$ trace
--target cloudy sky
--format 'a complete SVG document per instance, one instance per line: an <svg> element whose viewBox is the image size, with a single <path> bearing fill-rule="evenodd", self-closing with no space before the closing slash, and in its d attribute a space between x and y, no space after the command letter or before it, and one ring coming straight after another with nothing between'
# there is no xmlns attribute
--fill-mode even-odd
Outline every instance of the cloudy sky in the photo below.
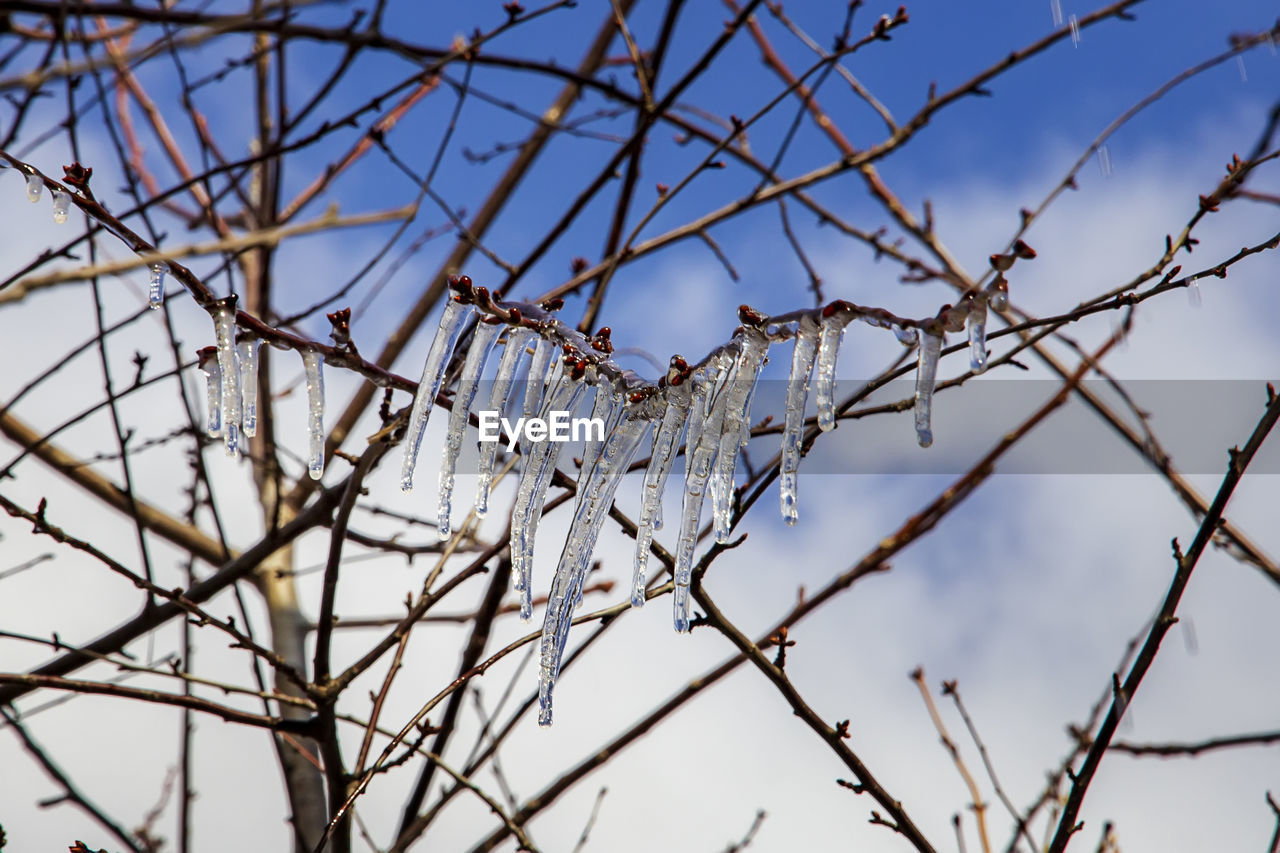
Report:
<svg viewBox="0 0 1280 853"><path fill-rule="evenodd" d="M923 665L931 688L956 679L1006 794L1024 808L1072 743L1066 731L1104 694L1128 640L1143 631L1172 578L1171 538L1190 543L1196 523L1160 477L1110 474L1055 457L1026 473L998 473L927 536L792 629L787 674L825 720L850 719L851 745L939 849L956 850L951 815L963 814L968 850L978 849L967 793L907 673ZM1245 1L1219 5L1179 2L1139 5L1137 22L1097 25L993 84L993 99L971 100L940 116L881 170L912 211L930 199L939 236L975 276L1016 229L1019 208L1037 206L1113 118L1179 72L1226 49L1228 35L1272 25L1274 8ZM753 841L758 850L905 850L886 829L867 824L871 803L834 783L850 774L757 672L745 666L696 698L531 823L530 834L543 850L571 850L606 787L587 850L720 850L747 831L758 809L768 812ZM1093 161L1025 236L1039 256L1011 274L1013 302L1032 315L1058 314L1146 269L1223 175L1226 162L1252 148L1280 87L1280 61L1266 45L1194 78L1119 130L1105 145L1110 170ZM786 529L770 493L739 524L749 540L716 560L706 585L719 607L751 637L866 553L989 448L1017 414L963 403L963 388L939 394L931 450L915 448L909 413L873 418L876 447L895 463L868 474L848 474L865 439L860 421L843 424L801 469L800 524ZM1280 262L1264 253L1199 286L1146 301L1107 367L1153 409L1152 429L1204 438L1188 479L1211 497L1231 443L1245 440L1280 364L1275 322ZM1280 591L1257 570L1215 549L1201 559L1163 648L1118 732L1125 742L1178 742L1275 729L1280 718ZM602 314L621 346L697 358L730 336L741 301L773 314L813 304L804 272L778 230L776 211L758 210L713 233L741 276L736 283L703 244L689 241L620 269ZM734 651L709 628L675 636L665 596L618 620L556 686L556 725L543 731L527 716L501 752L506 781L523 800ZM1276 745L1165 760L1109 754L1088 795L1078 847L1091 849L1109 819L1124 850L1263 849L1277 824L1263 793L1280 790ZM87 696L48 708L49 695L19 702L31 729L90 797L131 827L156 803L177 753L179 716L173 709ZM884 49L848 65L901 119L917 109L932 79L946 89L1052 29L1051 6L1040 3L922 4ZM84 641L136 612L137 591L96 564L0 519L0 572L46 553L55 557L0 581L0 631ZM197 718L195 850L284 849L286 805L274 756L263 733ZM2 401L94 332L88 287L73 284L0 308L11 369L0 376ZM866 248L804 218L797 225L828 297L924 317L953 296L941 285L907 286ZM115 850L97 826L69 806L36 807L59 792L8 732L0 733L0 820L15 851L58 849L76 838ZM614 150L599 139L552 145L487 241L507 259L524 257L559 206ZM335 290L386 240L385 232L354 230L286 243L278 262L288 279L282 314ZM0 490L27 508L48 497L50 518L131 566L139 563L135 532L30 460ZM470 165L456 152L518 138L528 125L473 100L439 179L440 193L473 211L506 160ZM397 727L454 676L462 627L435 622L416 633L382 719ZM433 562L359 558L351 549L338 610L345 618L394 614ZM725 114L752 115L779 87L742 35L688 97ZM1198 226L1196 252L1179 260L1191 271L1276 234L1277 207L1236 200ZM22 199L21 177L0 171L0 262L6 275L66 235ZM91 350L14 411L47 429L102 397L101 369ZM604 193L514 294L528 299L564 281L572 257L599 254L614 197ZM417 493L400 495L396 453L369 478L370 505L431 517L444 417L433 418L424 441ZM449 247L431 243L357 318L358 341L374 342L396 323ZM571 63L599 17L585 2L494 48ZM248 467L206 454L230 542L246 546L261 532ZM1227 514L1268 553L1280 554L1275 473L1245 477ZM369 160L334 189L345 214L407 203L414 194L383 161ZM641 235L656 235L742 194L745 176L708 174L672 203ZM848 330L837 375L853 388L901 353L892 335L858 325ZM428 163L454 101L428 98L389 139L418 168ZM464 851L496 825L483 803L460 796L431 830L433 849ZM162 506L181 507L182 453L171 445L136 457L138 490ZM457 2L431 14L395 9L386 26L437 45L474 26L475 10ZM412 771L377 777L359 811L379 843L389 843ZM175 427L175 383L162 382L121 404L126 424L153 438ZM672 49L669 85L730 14L719 4L692 4ZM888 223L854 175L816 186L813 196L869 231ZM991 399L1029 410L1052 394L1044 367L1026 356L1027 371L993 370ZM476 682L490 711L515 678L508 711L537 688L536 662L513 653ZM632 541L607 525L595 554L614 592L588 596L587 610L621 601L630 576ZM939 696L945 722L988 802L993 842L1003 850L1011 827L955 710ZM706 151L653 135L640 186L678 182ZM109 343L122 377L135 350L150 354L155 371L172 364L160 319L149 316ZM823 101L857 146L881 138L875 116L832 79ZM194 664L207 677L250 684L243 655L202 634ZM559 84L479 69L474 81L541 110ZM534 580L538 595L548 589L569 518L561 508L541 525ZM282 442L295 454L305 453L305 409L298 386L276 402ZM187 351L213 342L206 316L179 296L166 308ZM809 124L781 166L796 175L838 156ZM109 420L95 416L58 439L82 457L113 449ZM111 279L103 302L109 324L145 304L145 279ZM44 661L48 648L0 638L0 671L20 672ZM230 139L250 135L250 113L215 98L206 103ZM107 140L85 134L102 189L121 183ZM843 3L792 10L815 35L838 27ZM1070 328L1080 345L1097 347L1119 320L1104 312ZM794 114L784 109L751 136L753 149L770 156ZM363 64L336 103L357 104L390 60ZM177 649L178 625L128 649L145 663ZM178 551L149 539L151 557L165 583L182 583ZM338 632L334 656L348 661L381 635L358 629ZM1197 380L1238 380L1228 404L1206 412ZM58 139L21 155L52 175L69 157ZM631 25L640 43L652 43L662 7L639 2ZM1120 458L1118 439L1095 426L1075 452ZM470 702L449 757L461 764L479 728ZM383 674L377 669L356 682L348 710L362 715ZM297 191L332 155L303 154L285 186ZM324 563L327 533L299 540L299 569ZM354 392L354 379L331 369L326 376L332 413ZM420 333L394 369L415 376L431 337ZM659 542L671 548L681 495L670 487ZM535 631L535 625L500 619L490 649ZM310 614L319 600L320 572L299 572L299 595ZM478 580L451 597L447 613L466 613L484 592ZM271 354L286 386L301 374L295 353ZM774 348L765 379L784 380L790 344ZM772 33L795 68L810 60L774 26ZM623 511L638 509L639 477L618 491ZM356 453L378 422L369 416L345 447ZM389 534L398 527L357 512L361 529ZM496 269L478 256L467 272L482 284ZM756 460L776 453L774 436L750 446ZM157 826L171 837L175 811L170 798ZM963 355L943 360L943 378L967 368ZM303 62L298 91L324 78ZM469 502L475 478L462 475L456 502ZM247 592L256 628L266 630L260 601ZM322 318L301 325L316 340L328 334ZM754 417L782 413L763 393ZM198 402L202 378L188 370L187 390ZM345 20L346 10L320 8L315 19ZM1274 166L1254 188L1277 190ZM209 609L230 614L235 602L223 595ZM199 62L217 69L223 56L211 48ZM576 108L586 115L606 103L589 97ZM45 104L33 130L58 119ZM163 92L163 68L143 69ZM1064 16L1092 10L1063 0ZM112 678L105 665L81 674Z"/></svg>

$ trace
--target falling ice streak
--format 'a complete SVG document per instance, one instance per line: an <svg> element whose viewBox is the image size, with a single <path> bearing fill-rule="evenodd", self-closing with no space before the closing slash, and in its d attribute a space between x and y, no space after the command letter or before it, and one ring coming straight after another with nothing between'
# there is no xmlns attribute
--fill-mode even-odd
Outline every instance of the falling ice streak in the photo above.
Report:
<svg viewBox="0 0 1280 853"><path fill-rule="evenodd" d="M798 519L798 472L802 450L804 416L810 385L810 379L817 353L819 330L812 319L805 317L801 321L796 333L785 405L785 422L780 470L780 506L783 519L787 525L794 525Z"/></svg>
<svg viewBox="0 0 1280 853"><path fill-rule="evenodd" d="M521 593L521 619L528 620L532 614L531 573L537 529L541 516L547 490L563 443L547 440L531 444L518 487L511 520L510 547L514 588ZM551 411L575 412L580 399L585 390L585 384L564 374L558 381L541 411L543 418Z"/></svg>
<svg viewBox="0 0 1280 853"><path fill-rule="evenodd" d="M757 330L748 330L743 334L733 378L727 389L724 418L715 474L717 485L713 494L720 498L714 502L715 540L722 544L729 541L736 465L739 452L750 438L750 408L760 370L764 363L769 344L768 338Z"/></svg>
<svg viewBox="0 0 1280 853"><path fill-rule="evenodd" d="M641 510L638 522L631 602L633 607L642 607L645 602L647 564L654 531L658 529L663 491L675 457L675 451L690 414L691 395L686 384L671 388L661 422L654 437L650 460L644 478Z"/></svg>
<svg viewBox="0 0 1280 853"><path fill-rule="evenodd" d="M324 394L322 368L323 358L319 352L309 351L302 355L304 366L308 401L309 475L314 480L319 480L323 476L324 462Z"/></svg>
<svg viewBox="0 0 1280 853"><path fill-rule="evenodd" d="M168 263L158 262L149 265L150 274L149 293L149 308L158 309L163 301L164 278L169 271Z"/></svg>
<svg viewBox="0 0 1280 853"><path fill-rule="evenodd" d="M597 464L580 479L574 517L553 580L541 634L539 700L539 725L546 726L552 723L552 692L558 675L574 607L580 596L587 566L599 532L617 489L649 425L648 418L637 412L628 412L606 439Z"/></svg>
<svg viewBox="0 0 1280 853"><path fill-rule="evenodd" d="M1202 296L1198 281L1193 278L1188 280L1188 299L1191 307L1199 309L1202 305Z"/></svg>
<svg viewBox="0 0 1280 853"><path fill-rule="evenodd" d="M241 340L237 345L237 352L240 375L241 417L243 435L247 437L256 436L257 418L258 373L258 351L261 340L254 338Z"/></svg>
<svg viewBox="0 0 1280 853"><path fill-rule="evenodd" d="M37 203L40 199L43 188L43 179L38 175L33 174L27 176L26 183L26 196L29 202L33 203Z"/></svg>
<svg viewBox="0 0 1280 853"><path fill-rule="evenodd" d="M526 342L532 333L529 329L518 328L510 330L492 385L488 409L501 414L505 412L517 369L525 351ZM496 441L479 443L478 477L475 510L477 517L483 518L487 515L489 497L500 439Z"/></svg>
<svg viewBox="0 0 1280 853"><path fill-rule="evenodd" d="M207 434L212 438L220 437L222 430L221 385L220 369L216 359L209 359L200 366L206 377Z"/></svg>
<svg viewBox="0 0 1280 853"><path fill-rule="evenodd" d="M238 433L241 420L239 373L236 363L235 338L236 332L234 311L221 304L214 311L215 341L221 381L221 407L224 426L223 434L225 448L227 456L234 456L239 452Z"/></svg>
<svg viewBox="0 0 1280 853"><path fill-rule="evenodd" d="M968 338L970 346L970 366L974 373L982 373L986 371L988 357L987 353L986 342L987 301L985 296L979 294L973 301L967 318L968 328Z"/></svg>
<svg viewBox="0 0 1280 853"><path fill-rule="evenodd" d="M817 394L817 418L820 429L825 432L835 428L835 406L834 397L835 375L838 353L844 334L844 326L839 317L834 315L824 318L821 322L817 364L816 388Z"/></svg>
<svg viewBox="0 0 1280 853"><path fill-rule="evenodd" d="M404 452L401 476L401 487L404 492L412 491L414 469L424 431L450 357L465 318L474 309L450 298L445 307L438 330L429 350L417 390L407 432L404 441Z"/></svg>
<svg viewBox="0 0 1280 853"><path fill-rule="evenodd" d="M485 363L502 327L481 322L476 325L463 365L453 406L450 413L439 479L437 534L442 541L451 536L451 510L457 463L463 443L469 413L478 389L479 381Z"/></svg>
<svg viewBox="0 0 1280 853"><path fill-rule="evenodd" d="M689 631L689 604L688 599L693 559L706 489L718 447L725 411L726 395L722 393L712 399L713 382L709 381L694 388L692 412L706 411L706 421L697 436L696 444L686 444L686 475L674 578L673 619L675 630L682 633Z"/></svg>
<svg viewBox="0 0 1280 853"><path fill-rule="evenodd" d="M70 203L70 195L60 190L55 190L52 195L53 207L53 219L56 224L64 224L67 222Z"/></svg>
<svg viewBox="0 0 1280 853"><path fill-rule="evenodd" d="M1069 23L1071 38L1074 47L1078 47L1081 40L1077 16L1072 14L1069 19Z"/></svg>
<svg viewBox="0 0 1280 853"><path fill-rule="evenodd" d="M943 341L942 335L921 330L914 404L914 417L918 443L922 447L930 447L933 441L931 426L931 405L935 382L937 365Z"/></svg>

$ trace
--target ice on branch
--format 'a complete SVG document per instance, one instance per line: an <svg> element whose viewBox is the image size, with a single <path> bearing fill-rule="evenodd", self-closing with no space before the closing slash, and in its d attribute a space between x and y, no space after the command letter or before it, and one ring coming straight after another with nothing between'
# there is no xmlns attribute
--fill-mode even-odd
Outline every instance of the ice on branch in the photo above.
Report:
<svg viewBox="0 0 1280 853"><path fill-rule="evenodd" d="M574 607L580 595L590 557L597 537L617 489L650 423L652 401L646 398L629 402L615 429L607 435L597 463L580 476L575 511L552 584L541 634L539 700L539 725L550 726L552 719L552 693L558 675Z"/></svg>
<svg viewBox="0 0 1280 853"><path fill-rule="evenodd" d="M520 616L526 621L532 617L531 576L537 529L542 514L546 494L558 461L562 443L557 441L530 442L530 451L525 460L511 519L510 546L514 587L521 593ZM566 355L565 369L539 413L545 420L553 412L567 412L571 417L576 410L586 387L582 380L586 365L573 355Z"/></svg>
<svg viewBox="0 0 1280 853"><path fill-rule="evenodd" d="M921 330L914 404L914 420L919 446L927 448L932 444L931 415L932 399L936 378L937 365L943 341L943 333L936 323L932 323Z"/></svg>
<svg viewBox="0 0 1280 853"><path fill-rule="evenodd" d="M53 210L53 219L56 224L65 224L68 218L69 208L71 199L69 194L61 190L54 190L52 194Z"/></svg>
<svg viewBox="0 0 1280 853"><path fill-rule="evenodd" d="M227 456L235 456L239 452L238 434L241 417L239 373L236 363L235 338L236 334L235 315L236 297L232 295L226 299L218 302L213 312L215 331L215 341L221 381L221 403L224 444Z"/></svg>
<svg viewBox="0 0 1280 853"><path fill-rule="evenodd" d="M592 420L605 424L605 436L609 435L617 422L617 418L622 412L621 398L606 381L596 385L593 407L590 416ZM580 471L586 473L594 465L604 441L589 436L584 445L582 462ZM595 374L595 367L588 367L589 374Z"/></svg>
<svg viewBox="0 0 1280 853"><path fill-rule="evenodd" d="M150 276L148 301L150 309L158 309L163 301L164 278L169 271L169 265L164 262L157 262L149 264Z"/></svg>
<svg viewBox="0 0 1280 853"><path fill-rule="evenodd" d="M997 276L997 278L988 285L985 291L987 302L991 309L998 312L1005 311L1008 307L1008 285L1006 280L1002 276Z"/></svg>
<svg viewBox="0 0 1280 853"><path fill-rule="evenodd" d="M967 320L968 326L968 338L970 346L970 361L971 369L976 373L982 373L986 371L988 355L986 345L987 297L986 293L977 293L972 299Z"/></svg>
<svg viewBox="0 0 1280 853"><path fill-rule="evenodd" d="M309 442L308 471L313 481L322 478L324 467L324 393L322 368L323 360L322 354L313 350L308 350L302 354L306 384L308 407L308 438Z"/></svg>
<svg viewBox="0 0 1280 853"><path fill-rule="evenodd" d="M480 322L476 324L464 362L453 407L450 414L440 473L437 520L437 532L439 539L444 540L451 536L452 495L455 483L457 462L462 447L470 409L478 389L480 377L489 354L501 330L502 325Z"/></svg>
<svg viewBox="0 0 1280 853"><path fill-rule="evenodd" d="M694 554L707 484L711 474L725 417L727 389L721 388L719 393L713 393L723 374L728 372L727 355L717 354L703 371L695 375L690 418L690 434L686 444L686 464L685 485L674 575L673 623L677 632L689 631L689 605L688 600ZM695 434L694 425L702 422Z"/></svg>
<svg viewBox="0 0 1280 853"><path fill-rule="evenodd" d="M820 326L811 316L807 315L800 320L796 330L785 405L785 419L780 468L780 508L785 523L790 526L798 522L798 476L802 447L805 410L820 337Z"/></svg>
<svg viewBox="0 0 1280 853"><path fill-rule="evenodd" d="M401 477L401 489L406 492L413 489L413 474L423 434L446 368L465 319L473 310L471 306L461 302L454 296L447 301L439 327L429 350L417 390L405 438Z"/></svg>
<svg viewBox="0 0 1280 853"><path fill-rule="evenodd" d="M645 602L647 564L654 531L661 526L661 500L681 435L689 418L692 395L688 380L690 371L683 357L674 356L665 379L667 402L661 421L654 436L650 461L645 473L642 489L642 501L637 530L631 602L633 607L642 607Z"/></svg>
<svg viewBox="0 0 1280 853"><path fill-rule="evenodd" d="M712 487L714 532L716 542L723 544L729 541L734 490L734 477L739 450L750 438L750 408L761 369L765 361L770 339L759 329L749 326L739 334L739 349L732 376L726 388L724 417Z"/></svg>
<svg viewBox="0 0 1280 853"><path fill-rule="evenodd" d="M258 353L260 340L256 338L247 338L237 343L237 353L240 375L241 419L243 435L251 437L256 436L257 418L258 373Z"/></svg>
<svg viewBox="0 0 1280 853"><path fill-rule="evenodd" d="M488 409L500 414L505 412L519 364L524 354L527 340L532 333L529 329L516 327L508 331L505 347L492 384ZM479 449L478 476L475 509L476 515L482 518L486 516L499 442L480 442Z"/></svg>
<svg viewBox="0 0 1280 853"><path fill-rule="evenodd" d="M215 347L205 347L198 352L198 366L206 375L206 410L207 414L206 431L209 437L216 438L222 434L221 383L221 375Z"/></svg>
<svg viewBox="0 0 1280 853"><path fill-rule="evenodd" d="M816 380L817 402L817 422L823 432L829 431L835 427L835 402L834 397L835 375L838 353L844 334L845 323L838 313L833 313L821 319L817 361L817 376Z"/></svg>
<svg viewBox="0 0 1280 853"><path fill-rule="evenodd" d="M26 196L29 202L37 204L40 199L44 184L41 176L34 174L29 174L26 179Z"/></svg>

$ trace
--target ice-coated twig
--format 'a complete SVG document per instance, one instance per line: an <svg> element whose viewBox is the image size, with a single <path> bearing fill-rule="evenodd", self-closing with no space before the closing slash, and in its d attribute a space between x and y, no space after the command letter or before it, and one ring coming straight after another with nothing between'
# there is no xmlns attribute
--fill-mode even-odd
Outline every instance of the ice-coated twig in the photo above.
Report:
<svg viewBox="0 0 1280 853"><path fill-rule="evenodd" d="M532 615L531 573L537 530L550 481L557 464L562 442L549 440L531 443L530 451L525 461L511 518L510 546L514 589L520 592L520 617L527 621ZM541 410L541 415L545 420L551 412L564 411L572 418L586 387L581 380L583 369L580 363L576 371L568 370L561 375Z"/></svg>
<svg viewBox="0 0 1280 853"><path fill-rule="evenodd" d="M241 419L243 434L247 437L256 436L257 418L258 375L258 352L261 341L256 338L247 338L237 343L237 353L240 377Z"/></svg>
<svg viewBox="0 0 1280 853"><path fill-rule="evenodd" d="M451 536L451 510L457 463L461 450L470 410L479 386L479 380L489 354L502 329L502 325L479 322L476 326L464 362L453 407L450 414L439 479L439 487L437 521L437 532L439 539L444 540Z"/></svg>
<svg viewBox="0 0 1280 853"><path fill-rule="evenodd" d="M492 385L488 409L498 413L500 418L505 412L519 364L524 354L526 342L533 331L523 328L512 328L508 332L503 352ZM501 435L497 440L480 442L479 447L477 490L475 505L476 516L482 518L487 515L490 492Z"/></svg>
<svg viewBox="0 0 1280 853"><path fill-rule="evenodd" d="M199 367L206 375L206 407L207 413L206 430L209 437L214 438L221 436L222 430L221 387L221 378L219 365L215 348L205 348L198 353L199 359Z"/></svg>
<svg viewBox="0 0 1280 853"><path fill-rule="evenodd" d="M215 341L221 381L221 405L225 451L228 456L236 456L240 450L238 436L241 418L239 372L236 363L235 339L236 335L235 312L236 301L234 296L218 303L214 309Z"/></svg>
<svg viewBox="0 0 1280 853"><path fill-rule="evenodd" d="M52 194L53 210L53 221L57 224L65 224L68 218L69 208L71 199L69 194L61 190L54 190Z"/></svg>
<svg viewBox="0 0 1280 853"><path fill-rule="evenodd" d="M308 403L308 427L309 449L308 469L310 477L318 481L323 475L324 463L324 393L322 368L323 360L322 354L312 349L302 353L305 374Z"/></svg>
<svg viewBox="0 0 1280 853"><path fill-rule="evenodd" d="M149 308L158 309L163 301L164 278L169 271L168 263L163 262L154 262L149 265L150 274L149 291Z"/></svg>
<svg viewBox="0 0 1280 853"><path fill-rule="evenodd" d="M552 696L572 618L573 609L579 597L592 550L615 493L649 425L648 400L635 405L627 405L628 410L613 431L607 437L596 465L580 477L575 512L550 591L541 634L539 700L539 725L546 726L552 723Z"/></svg>
<svg viewBox="0 0 1280 853"><path fill-rule="evenodd" d="M740 449L748 441L750 432L750 408L760 370L764 364L769 344L767 336L757 329L746 327L739 337L740 346L732 376L725 390L726 395L723 424L713 477L713 521L716 541L723 544L729 541L736 464Z"/></svg>
<svg viewBox="0 0 1280 853"><path fill-rule="evenodd" d="M780 468L780 508L785 523L790 526L798 522L798 472L801 456L805 410L819 341L820 328L812 318L806 316L799 322L795 338L785 405L785 419Z"/></svg>
<svg viewBox="0 0 1280 853"><path fill-rule="evenodd" d="M836 366L839 348L844 335L844 323L837 313L821 319L817 363L816 389L817 393L817 422L822 431L829 431L835 427L835 410L834 391Z"/></svg>
<svg viewBox="0 0 1280 853"><path fill-rule="evenodd" d="M968 337L970 345L970 361L971 369L976 373L982 373L986 370L988 358L986 344L987 295L979 292L973 299L967 319L968 327Z"/></svg>
<svg viewBox="0 0 1280 853"><path fill-rule="evenodd" d="M430 346L416 394L405 438L401 477L401 487L404 492L412 491L414 470L423 434L446 368L465 319L473 310L472 306L464 304L451 296L447 301L435 338Z"/></svg>
<svg viewBox="0 0 1280 853"><path fill-rule="evenodd" d="M26 179L26 196L29 202L37 204L40 199L44 185L41 176L36 174L29 174Z"/></svg>
<svg viewBox="0 0 1280 853"><path fill-rule="evenodd" d="M713 463L717 452L724 419L727 395L723 391L713 397L716 375L727 368L718 357L709 366L706 374L696 378L693 393L690 438L686 445L686 468L680 531L677 545L674 577L673 620L676 632L689 631L689 609L688 598L694 554L705 494ZM694 437L693 422L698 412L705 412L705 420Z"/></svg>
<svg viewBox="0 0 1280 853"><path fill-rule="evenodd" d="M631 603L635 607L642 607L645 602L647 564L654 531L660 526L662 496L675 456L675 451L689 416L692 396L683 359L678 356L672 360L674 366L678 358L681 366L676 382L668 384L667 405L654 437L650 461L646 470L642 490L642 501L636 540Z"/></svg>
<svg viewBox="0 0 1280 853"><path fill-rule="evenodd" d="M921 447L929 447L933 441L931 426L931 405L936 377L937 366L943 341L942 330L925 328L921 330L914 404L914 419L918 442Z"/></svg>

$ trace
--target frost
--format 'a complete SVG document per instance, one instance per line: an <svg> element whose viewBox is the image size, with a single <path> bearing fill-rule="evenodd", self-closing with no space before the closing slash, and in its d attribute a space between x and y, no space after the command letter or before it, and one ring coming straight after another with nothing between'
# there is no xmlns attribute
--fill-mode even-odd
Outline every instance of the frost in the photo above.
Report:
<svg viewBox="0 0 1280 853"><path fill-rule="evenodd" d="M40 199L43 188L43 179L38 174L29 174L26 180L26 196L29 202L33 203L37 203Z"/></svg>
<svg viewBox="0 0 1280 853"><path fill-rule="evenodd" d="M810 387L810 377L814 367L821 330L811 317L804 316L797 327L785 404L785 420L780 469L780 505L783 518L787 525L794 525L798 519L798 472L801 455L805 409Z"/></svg>
<svg viewBox="0 0 1280 853"><path fill-rule="evenodd" d="M225 451L228 456L236 456L239 451L238 433L241 419L239 373L236 363L235 338L236 333L234 303L233 298L229 304L220 302L214 310L215 340L221 383L221 405Z"/></svg>
<svg viewBox="0 0 1280 853"><path fill-rule="evenodd" d="M149 293L149 308L158 309L163 301L164 278L169 271L168 263L156 262L149 265L150 274Z"/></svg>
<svg viewBox="0 0 1280 853"><path fill-rule="evenodd" d="M931 426L931 406L936 376L937 365L943 340L942 332L921 329L914 406L914 417L918 443L922 447L928 448L933 442Z"/></svg>
<svg viewBox="0 0 1280 853"><path fill-rule="evenodd" d="M477 392L480 377L489 354L503 326L481 322L476 325L463 366L453 406L450 415L439 480L439 491L437 521L437 533L441 541L451 536L451 509L457 462L462 446L470 408Z"/></svg>
<svg viewBox="0 0 1280 853"><path fill-rule="evenodd" d="M692 395L686 381L678 385L669 387L667 404L654 437L650 461L645 473L642 490L642 502L637 531L631 602L632 606L641 607L645 602L647 564L654 531L660 527L662 495L676 454L675 450L689 417Z"/></svg>
<svg viewBox="0 0 1280 853"><path fill-rule="evenodd" d="M318 351L308 350L302 354L305 375L308 404L308 433L309 445L308 468L310 477L314 480L319 480L323 476L324 462L324 393L322 368L323 357Z"/></svg>
<svg viewBox="0 0 1280 853"><path fill-rule="evenodd" d="M750 408L760 370L764 363L769 345L769 339L757 329L748 328L739 338L739 350L732 377L727 386L722 430L713 481L713 518L716 541L723 544L729 540L736 464L739 450L749 440L750 424Z"/></svg>
<svg viewBox="0 0 1280 853"><path fill-rule="evenodd" d="M525 344L532 332L523 328L515 328L508 331L505 347L492 386L488 409L500 413L505 411L519 363L525 353ZM475 506L476 515L482 518L487 515L488 503L498 448L500 441L480 442L479 453L477 490Z"/></svg>
<svg viewBox="0 0 1280 853"><path fill-rule="evenodd" d="M256 338L247 338L237 343L237 353L240 375L241 417L243 435L251 437L256 436L257 418L258 373L258 352L260 340Z"/></svg>
<svg viewBox="0 0 1280 853"><path fill-rule="evenodd" d="M839 348L844 335L844 325L837 314L822 319L821 323L817 361L817 422L822 431L829 431L835 427L835 411L834 394L835 372Z"/></svg>
<svg viewBox="0 0 1280 853"><path fill-rule="evenodd" d="M71 199L69 194L60 190L54 190L52 194L53 210L53 219L56 224L64 224L67 222L70 203Z"/></svg>
<svg viewBox="0 0 1280 853"><path fill-rule="evenodd" d="M404 452L401 476L401 489L407 492L413 489L413 474L423 434L446 368L465 318L473 309L451 297L445 307L439 327L428 353L416 394L404 443Z"/></svg>

